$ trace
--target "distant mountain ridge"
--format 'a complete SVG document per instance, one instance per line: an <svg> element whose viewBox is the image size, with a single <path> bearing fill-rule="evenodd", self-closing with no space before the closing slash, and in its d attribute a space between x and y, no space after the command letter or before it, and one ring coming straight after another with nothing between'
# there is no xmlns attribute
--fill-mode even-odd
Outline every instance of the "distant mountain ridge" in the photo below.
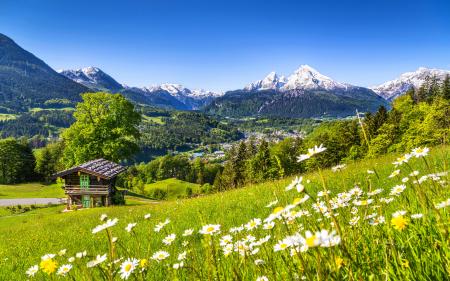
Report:
<svg viewBox="0 0 450 281"><path fill-rule="evenodd" d="M401 95L413 87L417 89L426 81L427 77L435 77L438 81L443 81L447 75L450 75L450 71L446 70L426 68L424 67L419 67L416 71L403 73L397 78L393 80L389 81L377 86L371 87L371 89L384 98L388 100L392 100Z"/></svg>
<svg viewBox="0 0 450 281"><path fill-rule="evenodd" d="M208 104L216 97L220 95L220 94L214 92L203 90L191 90L179 84L166 84L156 85L148 87L127 87L121 90L123 94L131 99L141 103L150 104L165 108L170 108L182 110L197 110Z"/></svg>
<svg viewBox="0 0 450 281"><path fill-rule="evenodd" d="M200 89L191 90L179 84L174 84L166 83L158 85L154 85L147 87L131 87L121 84L109 75L97 67L90 66L81 69L73 70L59 70L58 72L68 78L87 87L92 90L99 91L107 91L113 93L120 92L130 99L137 102L145 104L149 104L165 108L170 108L182 110L197 110L209 103L214 98L222 94Z"/></svg>

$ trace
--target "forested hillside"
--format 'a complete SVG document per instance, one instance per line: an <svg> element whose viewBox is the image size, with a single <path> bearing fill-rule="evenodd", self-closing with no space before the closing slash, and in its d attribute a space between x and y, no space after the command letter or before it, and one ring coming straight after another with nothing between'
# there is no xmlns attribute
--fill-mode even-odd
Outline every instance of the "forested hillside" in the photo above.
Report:
<svg viewBox="0 0 450 281"><path fill-rule="evenodd" d="M51 99L60 98L68 99L72 101L81 101L80 93L87 92L88 88L74 82L59 74L42 61L30 53L24 50L9 38L0 33L0 112L7 113L11 111L26 111L29 106L34 106L42 104L46 101Z"/></svg>
<svg viewBox="0 0 450 281"><path fill-rule="evenodd" d="M271 90L247 91L234 91L226 93L225 95L216 99L204 109L207 113L233 117L246 116L258 116L287 117L304 118L345 117L353 115L356 109L363 112L374 111L380 106L389 106L386 101L368 89L356 87L346 91L338 90L293 90L282 92Z"/></svg>

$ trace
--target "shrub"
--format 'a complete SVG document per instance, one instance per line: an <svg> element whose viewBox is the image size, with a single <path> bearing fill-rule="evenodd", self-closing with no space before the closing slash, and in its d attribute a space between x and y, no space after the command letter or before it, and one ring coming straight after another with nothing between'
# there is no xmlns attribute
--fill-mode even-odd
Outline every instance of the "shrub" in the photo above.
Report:
<svg viewBox="0 0 450 281"><path fill-rule="evenodd" d="M155 199L163 200L167 199L168 194L167 191L159 188L155 188L152 192L152 193L151 197Z"/></svg>
<svg viewBox="0 0 450 281"><path fill-rule="evenodd" d="M201 186L201 192L204 193L208 194L212 192L212 187L209 183L205 183L205 184Z"/></svg>
<svg viewBox="0 0 450 281"><path fill-rule="evenodd" d="M191 197L193 193L193 191L192 187L187 187L186 190L186 197Z"/></svg>
<svg viewBox="0 0 450 281"><path fill-rule="evenodd" d="M112 197L111 200L112 198L112 204L115 205L123 205L125 204L125 200L123 194L117 191L116 191Z"/></svg>

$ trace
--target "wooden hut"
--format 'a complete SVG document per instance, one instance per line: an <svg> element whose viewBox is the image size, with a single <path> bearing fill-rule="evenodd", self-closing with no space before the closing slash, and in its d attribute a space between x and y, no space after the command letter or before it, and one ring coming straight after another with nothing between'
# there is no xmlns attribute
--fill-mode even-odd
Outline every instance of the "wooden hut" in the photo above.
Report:
<svg viewBox="0 0 450 281"><path fill-rule="evenodd" d="M96 159L60 172L54 174L54 177L62 178L64 180L64 184L63 188L67 197L67 209L70 209L72 205L76 205L79 207L87 208L99 206L109 206L113 204L113 197L122 196L123 199L123 194L116 189L115 184L117 175L118 175L127 169L126 168L113 162L103 159Z"/></svg>

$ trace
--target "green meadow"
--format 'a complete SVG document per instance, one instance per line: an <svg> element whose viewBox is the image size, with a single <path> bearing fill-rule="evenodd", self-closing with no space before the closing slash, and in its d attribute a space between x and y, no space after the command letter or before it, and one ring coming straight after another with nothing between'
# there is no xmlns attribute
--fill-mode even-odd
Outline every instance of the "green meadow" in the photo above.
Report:
<svg viewBox="0 0 450 281"><path fill-rule="evenodd" d="M27 280L27 268L37 264L38 271L30 280L57 280L65 278L76 280L167 280L419 280L444 280L450 277L450 247L449 243L450 207L443 203L450 198L449 181L450 147L434 147L426 157L412 157L397 167L392 164L400 155L392 155L351 163L341 170L319 170L306 174L287 192L286 188L294 178L273 181L197 198L128 206L88 209L64 213L61 206L38 209L20 215L0 217L0 280ZM110 227L103 226L98 233L92 233L95 227L104 223L99 219L103 213L110 219L118 218L116 225L112 220ZM70 265L70 270L63 276L57 276L56 271L62 265ZM160 231L155 231L156 226L167 219L171 221L164 225L159 225ZM75 254L84 251L87 255L77 259ZM182 236L188 228L193 230L192 235ZM330 203L347 198L335 206ZM52 258L41 256L55 254ZM95 260L92 267L86 265Z"/></svg>
<svg viewBox="0 0 450 281"><path fill-rule="evenodd" d="M22 184L8 185L0 185L0 199L26 198L61 198L65 197L64 192L60 184L51 184L47 185L39 183L20 183Z"/></svg>
<svg viewBox="0 0 450 281"><path fill-rule="evenodd" d="M164 192L164 198L162 199L167 199L171 200L179 198L190 197L186 194L191 191L194 194L198 194L200 189L200 185L184 181L174 178L171 178L159 181L149 184L145 184L144 193L149 194L152 198L155 193L159 193Z"/></svg>
<svg viewBox="0 0 450 281"><path fill-rule="evenodd" d="M0 121L4 121L16 119L17 117L17 115L13 114L0 113Z"/></svg>

